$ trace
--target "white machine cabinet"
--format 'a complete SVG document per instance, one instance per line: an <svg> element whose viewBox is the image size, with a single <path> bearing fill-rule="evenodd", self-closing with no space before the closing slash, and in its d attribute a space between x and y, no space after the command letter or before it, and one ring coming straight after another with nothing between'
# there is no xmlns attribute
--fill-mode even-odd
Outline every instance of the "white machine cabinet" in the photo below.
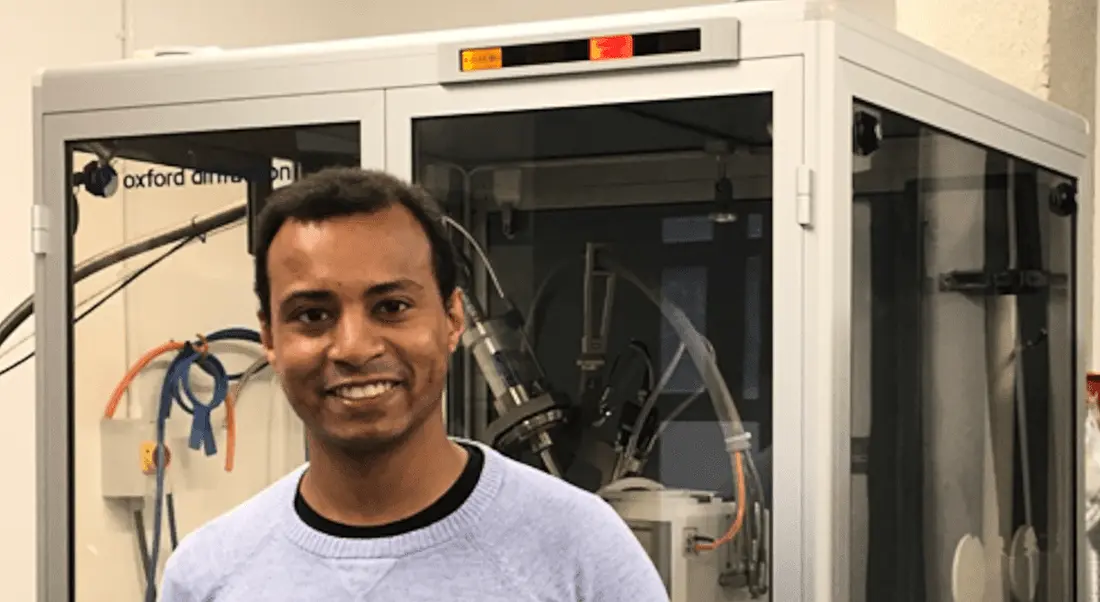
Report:
<svg viewBox="0 0 1100 602"><path fill-rule="evenodd" d="M248 220L273 187L329 165L379 167L422 184L475 239L517 310L546 380L559 392L551 412L517 418L494 402L468 352L455 356L445 416L453 434L485 440L539 466L532 433L548 435L561 477L604 496L636 530L666 580L673 602L752 600L783 602L1084 602L1082 455L1085 365L1091 328L1092 196L1087 178L1090 138L1085 121L895 33L828 5L775 0L293 46L154 57L43 73L35 91L35 232L39 491L38 602L140 601L140 584L95 577L131 552L116 536L125 520L100 511L101 409L115 378L157 342L225 326L216 315L254 316ZM73 286L119 258L87 262L106 248L191 221L234 231L191 246L127 290L127 311L109 305L74 326L86 294ZM184 532L235 504L184 478L172 484ZM490 316L502 312L486 263L478 263L473 293ZM239 451L238 464L293 449ZM115 525L114 545L96 539L98 523ZM262 474L239 467L226 483ZM178 229L145 249L184 238Z"/></svg>

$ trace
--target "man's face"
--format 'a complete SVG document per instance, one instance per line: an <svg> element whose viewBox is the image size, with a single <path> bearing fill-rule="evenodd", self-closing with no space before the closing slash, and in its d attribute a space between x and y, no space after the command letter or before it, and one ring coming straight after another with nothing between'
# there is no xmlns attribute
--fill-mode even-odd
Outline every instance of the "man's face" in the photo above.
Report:
<svg viewBox="0 0 1100 602"><path fill-rule="evenodd" d="M444 304L433 271L431 247L425 232L410 212L397 204L373 214L361 214L310 223L287 221L272 241L267 261L270 285L271 315L266 321L261 317L264 345L294 410L303 421L311 437L350 451L363 451L391 444L413 433L429 420L438 419L449 356L457 346L464 319L457 294Z"/></svg>

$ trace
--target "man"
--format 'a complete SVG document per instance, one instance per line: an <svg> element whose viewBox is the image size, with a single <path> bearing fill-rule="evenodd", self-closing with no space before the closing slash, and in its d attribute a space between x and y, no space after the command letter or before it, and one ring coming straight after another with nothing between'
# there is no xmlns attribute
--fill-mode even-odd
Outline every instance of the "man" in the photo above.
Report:
<svg viewBox="0 0 1100 602"><path fill-rule="evenodd" d="M477 443L449 439L440 413L449 357L458 345L465 318L456 289L457 265L437 208L424 192L383 173L343 168L323 171L274 192L258 219L255 275L263 344L288 398L309 433L309 463L187 537L167 562L161 590L161 602L451 602L667 602L665 588L643 548L611 507L597 497Z"/></svg>

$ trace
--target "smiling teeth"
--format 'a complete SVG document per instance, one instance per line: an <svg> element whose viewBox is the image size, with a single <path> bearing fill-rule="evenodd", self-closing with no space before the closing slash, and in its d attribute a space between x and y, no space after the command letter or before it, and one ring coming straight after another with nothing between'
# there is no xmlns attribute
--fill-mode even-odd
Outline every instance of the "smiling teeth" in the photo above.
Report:
<svg viewBox="0 0 1100 602"><path fill-rule="evenodd" d="M342 398L356 401L369 399L380 396L393 388L396 384L389 381L385 383L373 383L368 385L358 386L347 386L341 387L336 390L336 394Z"/></svg>

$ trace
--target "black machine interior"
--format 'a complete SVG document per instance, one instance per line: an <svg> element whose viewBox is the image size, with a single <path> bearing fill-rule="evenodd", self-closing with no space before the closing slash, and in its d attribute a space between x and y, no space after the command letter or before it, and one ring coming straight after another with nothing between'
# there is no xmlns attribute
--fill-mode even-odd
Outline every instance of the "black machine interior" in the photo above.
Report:
<svg viewBox="0 0 1100 602"><path fill-rule="evenodd" d="M489 220L490 257L520 254L534 246L538 249L528 264L499 274L504 282L531 281L545 291L539 313L527 317L535 351L549 379L579 399L576 386L581 376L577 363L583 331L584 257L586 243L597 240L625 259L667 298L678 304L713 344L721 371L740 402L742 417L748 424L764 424L770 416L771 388L771 345L764 326L771 320L770 204L766 199L738 202L747 219L719 224L711 222L711 203L539 211L536 216L522 215L513 238L502 236L499 214ZM628 421L640 387L652 387L675 353L681 340L645 295L632 287L617 286L611 316L604 387L609 389L611 405L626 413ZM732 476L718 426L698 426L715 420L714 408L705 399L687 406L675 420L692 426L690 431L670 430L656 446L653 457L643 474L667 485L720 491L732 496ZM672 374L656 407L656 420L667 415L704 384L694 367L683 360ZM761 449L771 446L770 432L753 427ZM582 472L573 472L570 480L595 486ZM615 421L608 421L608 437L614 437Z"/></svg>

